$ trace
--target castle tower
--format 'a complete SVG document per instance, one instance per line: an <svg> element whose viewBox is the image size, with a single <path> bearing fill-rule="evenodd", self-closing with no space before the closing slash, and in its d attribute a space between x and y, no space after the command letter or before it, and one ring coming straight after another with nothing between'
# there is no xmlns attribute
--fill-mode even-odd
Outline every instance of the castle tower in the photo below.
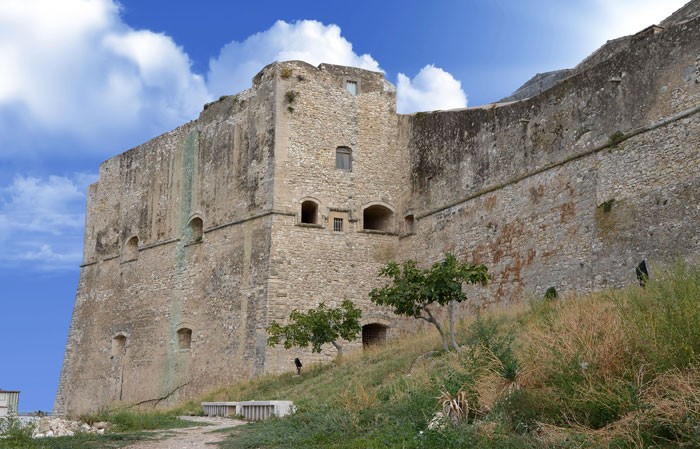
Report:
<svg viewBox="0 0 700 449"><path fill-rule="evenodd" d="M271 320L285 321L292 309L306 310L323 302L333 306L348 297L361 307L372 338L386 338L395 317L373 310L367 298L374 273L395 254L398 241L396 209L406 165L396 147L395 91L380 73L323 64L317 68L298 61L268 65L254 78L252 89L205 106L198 119L101 164L99 181L89 188L83 263L55 409L58 414L81 414L114 403L166 406L185 398L264 373L292 369L295 355L309 362L333 358L333 351L319 355L267 347L265 328Z"/></svg>

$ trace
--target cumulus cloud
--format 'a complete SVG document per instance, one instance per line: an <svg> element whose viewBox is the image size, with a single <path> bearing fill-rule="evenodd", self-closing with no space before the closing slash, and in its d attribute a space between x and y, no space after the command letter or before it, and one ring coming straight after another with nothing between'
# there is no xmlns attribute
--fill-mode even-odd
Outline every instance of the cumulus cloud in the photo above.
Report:
<svg viewBox="0 0 700 449"><path fill-rule="evenodd" d="M233 41L224 46L217 57L210 60L207 84L213 96L217 96L236 93L250 87L252 78L256 74L266 65L277 60L301 60L316 66L321 63L327 63L352 66L374 71L382 71L377 61L368 54L359 55L354 52L352 44L341 35L341 29L335 24L328 25L312 20L303 20L292 23L278 21L268 30L253 35L241 42ZM460 82L447 72L432 65L427 65L412 79L403 74L398 74L397 99L397 109L403 113L425 110L446 109L465 107L467 102L465 93L461 88Z"/></svg>
<svg viewBox="0 0 700 449"><path fill-rule="evenodd" d="M31 262L31 266L46 269L60 269L75 268L81 261L80 247L84 222L85 194L88 185L98 179L96 174L79 173L69 177L53 176L42 178L22 176L16 176L11 184L0 188L0 266L15 267Z"/></svg>
<svg viewBox="0 0 700 449"><path fill-rule="evenodd" d="M38 133L67 135L85 143L93 144L129 134L146 135L165 131L194 117L209 98L203 78L191 72L189 57L167 36L145 30L135 30L122 23L117 4L111 0L1 0L0 6L0 126L5 142L21 143ZM22 149L22 145L6 145L5 153L14 148Z"/></svg>
<svg viewBox="0 0 700 449"><path fill-rule="evenodd" d="M397 97L397 108L400 113L410 113L420 111L441 110L467 107L467 97L461 87L461 83L449 73L432 65L427 65L412 79L402 73L398 74Z"/></svg>
<svg viewBox="0 0 700 449"><path fill-rule="evenodd" d="M254 34L242 42L233 41L224 46L217 57L210 60L207 79L209 88L214 96L237 93L249 87L253 76L266 65L277 60L300 60L315 65L327 63L352 66L381 72L378 62L368 54L358 55L353 51L352 44L342 36L340 28L336 25L325 25L317 21L309 20L302 20L292 23L278 21L266 31Z"/></svg>

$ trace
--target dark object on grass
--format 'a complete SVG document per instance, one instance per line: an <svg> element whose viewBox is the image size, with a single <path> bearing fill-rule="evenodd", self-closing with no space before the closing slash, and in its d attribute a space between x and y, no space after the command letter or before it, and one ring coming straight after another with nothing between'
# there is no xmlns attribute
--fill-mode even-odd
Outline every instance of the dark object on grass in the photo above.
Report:
<svg viewBox="0 0 700 449"><path fill-rule="evenodd" d="M297 370L297 374L300 375L302 366L302 364L299 358L295 358L294 362Z"/></svg>
<svg viewBox="0 0 700 449"><path fill-rule="evenodd" d="M649 275L645 259L641 261L635 269L637 278L641 287L645 287L646 283L649 279Z"/></svg>

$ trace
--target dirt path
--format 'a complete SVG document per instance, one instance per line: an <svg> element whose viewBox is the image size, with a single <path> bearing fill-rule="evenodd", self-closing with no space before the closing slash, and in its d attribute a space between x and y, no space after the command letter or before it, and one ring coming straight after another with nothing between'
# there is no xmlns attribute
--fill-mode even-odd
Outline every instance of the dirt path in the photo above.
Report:
<svg viewBox="0 0 700 449"><path fill-rule="evenodd" d="M245 424L245 421L231 419L218 417L189 417L182 417L183 420L205 423L209 425L157 431L156 435L163 435L164 437L154 441L143 441L126 447L123 449L213 449L217 446L210 444L221 441L226 437L225 433L214 431Z"/></svg>

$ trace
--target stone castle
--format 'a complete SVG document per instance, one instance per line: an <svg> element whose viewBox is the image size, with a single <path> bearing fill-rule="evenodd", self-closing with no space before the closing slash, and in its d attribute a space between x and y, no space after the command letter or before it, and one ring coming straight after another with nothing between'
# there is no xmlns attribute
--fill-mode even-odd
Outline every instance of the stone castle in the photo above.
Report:
<svg viewBox="0 0 700 449"><path fill-rule="evenodd" d="M332 359L332 347L321 354L266 346L266 327L273 320L284 323L292 309L306 310L322 302L333 306L348 298L363 310L363 334L351 347L399 336L401 330L415 329L415 321L405 321L369 303L368 291L384 282L376 274L387 261L414 258L424 265L440 260L445 252L489 266L493 280L487 288L470 291L471 307L541 295L552 286L560 292L593 290L635 283L634 267L641 261L663 262L679 257L696 258L700 253L700 1L694 0L662 23L631 36L611 41L573 69L537 77L507 102L466 109L398 115L394 88L380 73L326 64L316 67L297 61L272 63L255 76L251 89L206 105L198 119L102 163L98 182L89 187L83 263L54 412L76 415L114 404L164 407L224 385L263 374L294 370L294 356L307 363Z"/></svg>

